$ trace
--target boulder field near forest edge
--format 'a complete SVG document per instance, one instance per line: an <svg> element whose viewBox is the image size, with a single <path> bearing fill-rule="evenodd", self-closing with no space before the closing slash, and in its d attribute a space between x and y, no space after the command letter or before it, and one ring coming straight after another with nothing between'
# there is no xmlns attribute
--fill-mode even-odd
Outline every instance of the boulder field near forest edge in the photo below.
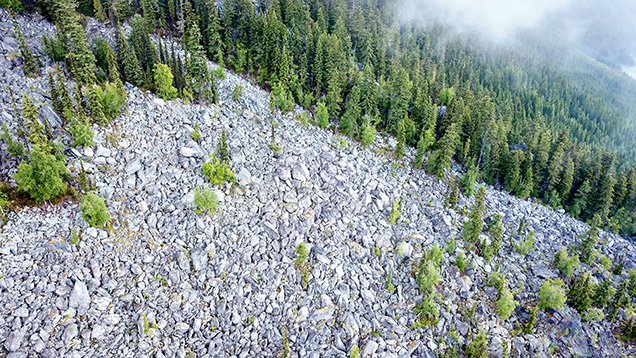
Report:
<svg viewBox="0 0 636 358"><path fill-rule="evenodd" d="M82 161L98 194L104 198L113 219L110 230L92 228L82 219L77 200L65 199L60 204L21 208L7 214L8 221L0 230L0 357L275 357L286 353L294 357L347 357L358 348L361 357L433 357L454 347L460 352L481 330L486 333L489 356L500 357L506 351L513 357L583 356L604 357L636 354L636 348L618 339L619 322L585 323L573 308L539 310L532 334L522 333L544 280L563 276L550 264L559 248L579 245L588 225L531 201L522 200L487 185L487 217L501 212L504 229L501 253L488 262L467 247L460 232L466 216L443 205L448 184L411 167L415 149L409 147L403 163L391 159L395 140L379 134L370 147L310 125L304 128L294 113L270 115L268 93L226 70L227 78L218 81L220 104L207 106L164 100L126 84L129 110L105 127L93 126L95 141L93 147L66 149L68 170L76 178ZM42 53L41 36L55 33L55 27L38 14L16 17L26 40L43 65L37 78L23 76L12 20L6 10L0 8L0 123L7 123L14 133L20 122L7 86L12 88L17 99L26 91L34 100L51 129L65 143L71 138L50 106L46 74L54 64ZM421 320L412 310L424 298L415 279L419 259L436 243L443 251L438 292L439 318L429 326L413 326ZM613 234L602 231L597 249L614 262L625 262L622 278L596 265L582 264L575 274L592 269L594 282L605 276L617 282L626 278L628 269L636 268L634 243ZM205 181L201 166L215 150L223 128L227 134L231 163L237 182L217 187ZM519 304L507 321L496 315L497 289L486 285L495 269L501 272ZM215 190L220 206L212 216L195 213L193 202L195 187ZM16 186L11 178L19 163L2 146L0 153L0 179ZM308 244L306 289L294 262L298 243ZM115 42L113 30L89 18L87 33ZM525 257L515 252L508 238L520 243L533 230L535 247ZM281 152L275 155L269 147L272 118ZM396 225L388 223L393 201L402 200ZM467 267L461 274L454 263L459 252L465 252ZM471 207L474 199L460 194L457 208ZM233 88L240 84L246 89L238 101L232 99ZM203 138L195 143L190 136L197 122ZM456 240L455 252L443 250L452 238ZM395 292L386 290L389 273Z"/></svg>

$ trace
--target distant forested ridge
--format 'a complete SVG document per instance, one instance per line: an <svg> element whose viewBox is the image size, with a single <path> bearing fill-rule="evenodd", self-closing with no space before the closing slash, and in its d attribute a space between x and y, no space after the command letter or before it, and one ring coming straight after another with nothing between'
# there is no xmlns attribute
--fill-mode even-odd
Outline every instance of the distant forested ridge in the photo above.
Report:
<svg viewBox="0 0 636 358"><path fill-rule="evenodd" d="M485 49L470 38L456 36L442 26L422 27L398 21L397 2L388 0L274 0L254 2L250 0L136 0L79 0L39 0L34 3L24 0L22 12L38 9L56 24L60 34L45 41L50 56L66 63L73 76L82 82L101 82L117 71L125 81L169 97L176 96L201 103L217 101L214 78L223 75L222 71L208 71L205 58L250 77L272 91L273 104L286 111L295 103L327 116L338 131L361 140L372 127L397 135L399 145L417 146L419 159L414 163L442 179L452 159L466 167L469 177L461 181L466 189L477 176L520 197L536 197L548 205L564 209L573 216L628 236L636 233L636 148L625 102L615 103L607 96L573 83L575 78L540 60L497 45ZM80 17L67 16L73 9L118 27L126 21L132 29L128 35L117 30L116 68L112 67L102 41L91 43L93 53L85 51ZM180 38L187 52L185 56L164 41L152 42L150 33ZM404 155L396 150L398 160ZM430 159L421 164L424 155Z"/></svg>

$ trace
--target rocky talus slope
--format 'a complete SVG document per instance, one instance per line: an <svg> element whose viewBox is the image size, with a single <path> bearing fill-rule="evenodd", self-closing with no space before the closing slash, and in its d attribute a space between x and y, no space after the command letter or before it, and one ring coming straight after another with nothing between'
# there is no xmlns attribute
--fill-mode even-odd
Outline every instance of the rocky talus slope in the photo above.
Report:
<svg viewBox="0 0 636 358"><path fill-rule="evenodd" d="M166 101L127 85L129 110L105 128L95 126L95 146L68 150L68 166L76 176L81 158L98 193L105 197L114 220L111 232L87 227L75 200L10 213L0 235L0 357L273 357L281 354L287 341L293 357L347 356L356 344L364 357L434 357L449 346L469 342L478 331L486 331L491 356L501 356L504 344L510 344L510 356L615 356L636 354L636 350L613 337L609 323L585 324L573 309L539 311L533 334L513 334L517 326L525 325L543 279L560 276L550 265L555 252L563 246L577 245L587 225L531 202L524 201L488 187L486 203L489 214L502 212L505 230L502 255L489 262L467 250L468 269L461 275L454 263L456 254L444 253L438 290L441 298L439 320L433 327L413 328L418 319L412 309L422 298L413 274L423 252L434 244L444 247L451 238L457 238L457 252L462 251L461 229L465 216L443 206L446 184L412 168L409 158L400 166L387 153L393 141L377 137L372 149L312 126L305 128L292 115L276 116L276 139L283 152L275 156L270 147L269 94L230 73L219 83L220 105L202 106ZM18 50L7 11L0 10L0 121L16 128L19 122L7 86L32 96L55 132L68 137L50 110L45 73L53 68L41 53L40 36L53 33L55 28L37 15L18 19L28 43L38 52L45 66L39 78L25 78L14 55ZM239 185L212 186L204 180L201 164L214 152L222 129L227 131L232 166ZM524 285L516 297L522 303L507 321L500 320L495 311L496 289L486 286L490 273L497 268L506 274L511 290ZM600 250L610 258L622 258L627 268L634 268L634 244L610 233L602 233ZM195 214L192 202L196 187L212 187L220 198L220 208L214 216ZM525 257L515 253L507 239L525 217L525 233L534 230L536 248ZM305 289L294 263L296 245L303 240L309 246L309 282ZM2 147L0 175L8 181L18 165ZM394 226L388 222L392 201L402 198L402 212ZM246 88L241 100L233 101L230 94L238 83ZM190 138L195 122L200 125L203 139L197 143ZM389 271L397 290L392 294L384 288ZM460 195L460 206L472 206L472 199ZM80 235L78 244L71 243L72 232ZM105 31L92 23L94 33Z"/></svg>

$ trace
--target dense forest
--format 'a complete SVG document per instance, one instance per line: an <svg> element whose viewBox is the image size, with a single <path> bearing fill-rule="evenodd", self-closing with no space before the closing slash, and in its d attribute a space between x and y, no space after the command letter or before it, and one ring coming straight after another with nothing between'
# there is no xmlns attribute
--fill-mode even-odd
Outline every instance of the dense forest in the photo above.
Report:
<svg viewBox="0 0 636 358"><path fill-rule="evenodd" d="M40 0L34 1L2 0L2 5L15 12L39 11L56 24L58 33L44 40L47 55L62 63L79 85L77 93L89 88L86 102L81 94L76 102L89 107L80 112L93 114L93 122L107 123L108 119L102 117L105 93L114 98L121 97L111 116L125 106L123 81L153 91L165 98L175 98L202 103L217 101L215 78L223 75L223 71L208 71L206 58L246 76L272 91L272 103L285 112L295 103L315 112L315 122L367 143L377 129L397 136L396 159L403 160L405 144L418 147L413 165L443 179L453 160L466 167L466 175L458 181L466 194L471 196L478 178L523 198L534 197L555 208L563 208L573 216L627 236L636 233L636 145L625 135L627 127L625 103L616 103L572 83L573 79L543 61L500 46L483 46L474 38L457 36L441 25L424 27L398 21L396 2L385 0L272 0L255 3L251 0L136 0L79 0ZM83 14L117 27L115 47L99 37L90 43L83 28ZM50 76L52 94L57 111L81 127L90 119L73 119L71 95ZM162 39L168 36L181 39L186 54ZM25 60L25 73L37 71L36 65ZM158 35L159 41L152 41L151 33ZM129 34L122 29L129 24Z"/></svg>

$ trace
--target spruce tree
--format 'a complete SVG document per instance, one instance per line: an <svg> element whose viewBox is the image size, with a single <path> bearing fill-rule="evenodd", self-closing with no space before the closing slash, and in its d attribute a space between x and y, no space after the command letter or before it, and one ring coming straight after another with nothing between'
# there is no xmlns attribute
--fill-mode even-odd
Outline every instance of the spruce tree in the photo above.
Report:
<svg viewBox="0 0 636 358"><path fill-rule="evenodd" d="M447 187L447 191L445 197L445 206L446 206L452 209L455 209L458 201L459 182L457 178L454 178L451 182Z"/></svg>
<svg viewBox="0 0 636 358"><path fill-rule="evenodd" d="M395 158L399 160L403 159L403 158L405 154L405 140L406 142L405 133L405 119L402 119L398 122L397 127L397 143L394 154Z"/></svg>
<svg viewBox="0 0 636 358"><path fill-rule="evenodd" d="M360 139L364 146L368 146L373 143L375 137L376 131L375 122L370 115L365 115L363 119L363 123L361 128Z"/></svg>
<svg viewBox="0 0 636 358"><path fill-rule="evenodd" d="M167 65L157 63L154 66L154 81L156 89L158 96L164 99L168 100L176 98L178 94L177 89L173 87L173 76L170 69Z"/></svg>
<svg viewBox="0 0 636 358"><path fill-rule="evenodd" d="M123 72L125 80L136 86L141 86L143 83L143 78L142 69L133 47L130 47L128 41L119 28L117 30L117 47L121 60Z"/></svg>
<svg viewBox="0 0 636 358"><path fill-rule="evenodd" d="M456 124L452 123L445 135L441 138L438 144L438 149L433 154L427 163L427 170L437 178L441 180L444 176L444 171L450 169L453 155L455 154L458 137L458 130Z"/></svg>
<svg viewBox="0 0 636 358"><path fill-rule="evenodd" d="M570 306L574 308L580 313L586 312L592 303L595 291L595 287L591 280L591 272L589 271L579 276L574 282L573 282L568 294L568 302Z"/></svg>
<svg viewBox="0 0 636 358"><path fill-rule="evenodd" d="M94 86L89 89L89 99L87 108L91 115L94 123L95 123L101 126L104 126L108 124L108 120L104 114L99 87L98 86Z"/></svg>
<svg viewBox="0 0 636 358"><path fill-rule="evenodd" d="M475 190L475 186L477 181L478 169L474 162L473 158L469 158L468 161L465 174L462 178L460 183L466 196L472 196Z"/></svg>
<svg viewBox="0 0 636 358"><path fill-rule="evenodd" d="M77 6L75 0L58 0L57 3L59 7L58 18L61 28L57 30L68 36L68 47L69 51L66 55L66 62L74 79L83 84L91 84L95 82L95 65L96 61L85 32L82 26L80 16L75 10Z"/></svg>
<svg viewBox="0 0 636 358"><path fill-rule="evenodd" d="M477 243L482 230L484 224L483 220L483 216L486 212L485 201L486 191L485 187L481 186L477 191L475 195L475 202L469 213L468 217L468 221L465 223L462 231L464 239L468 242L473 243Z"/></svg>
<svg viewBox="0 0 636 358"><path fill-rule="evenodd" d="M347 97L347 101L345 107L345 112L340 121L340 125L342 133L352 138L356 137L359 131L359 129L357 121L360 116L361 112L360 105L360 90L359 86L355 85Z"/></svg>
<svg viewBox="0 0 636 358"><path fill-rule="evenodd" d="M600 224L600 219L597 214L594 219L590 224L590 228L588 230L582 237L582 241L578 248L581 253L581 261L582 261L590 266L596 257L596 253L595 246L597 244L599 236L599 230L597 226Z"/></svg>
<svg viewBox="0 0 636 358"><path fill-rule="evenodd" d="M24 92L22 100L22 109L21 116L22 114L23 125L28 135L29 142L33 144L44 143L46 142L46 138L43 134L44 126L38 122L39 113L37 108L29 96Z"/></svg>
<svg viewBox="0 0 636 358"><path fill-rule="evenodd" d="M101 3L101 0L93 0L94 16L94 17L100 21L104 22L106 20L106 16L105 16L103 7Z"/></svg>
<svg viewBox="0 0 636 358"><path fill-rule="evenodd" d="M316 112L315 115L315 119L318 126L322 129L326 128L329 124L329 116L327 107L323 101L320 101L317 106Z"/></svg>
<svg viewBox="0 0 636 358"><path fill-rule="evenodd" d="M230 160L229 156L229 152L226 135L225 129L222 129L222 133L218 144L219 158L223 164L224 163L229 164Z"/></svg>
<svg viewBox="0 0 636 358"><path fill-rule="evenodd" d="M53 109L59 114L61 114L65 111L60 97L57 90L57 84L53 75L53 71L49 70L47 75L49 91L49 96L51 100Z"/></svg>

